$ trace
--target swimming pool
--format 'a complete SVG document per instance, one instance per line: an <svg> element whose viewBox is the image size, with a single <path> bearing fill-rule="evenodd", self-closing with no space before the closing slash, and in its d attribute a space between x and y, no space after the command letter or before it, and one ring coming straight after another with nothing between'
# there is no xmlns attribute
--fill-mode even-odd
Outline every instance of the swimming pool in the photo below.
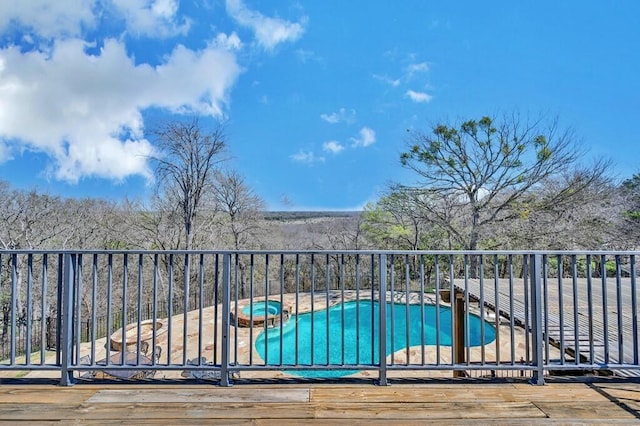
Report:
<svg viewBox="0 0 640 426"><path fill-rule="evenodd" d="M293 365L332 364L336 365L377 364L379 359L378 319L379 303L375 301L348 302L334 306L326 310L292 316L290 321L282 326L264 331L256 339L255 348L268 365ZM393 303L393 334L391 323L391 303L387 303L387 345L385 357L408 346L422 345L421 331L424 330L424 345L435 345L437 341L436 318L436 309L434 305L409 305L409 339L407 343L407 304ZM491 324L484 322L484 343L481 338L481 319L477 316L469 314L468 326L470 346L478 346L494 341L496 330ZM444 346L451 346L451 312L449 307L440 307L440 322L439 343ZM358 370L291 370L287 373L305 377L339 377L355 373ZM424 329L421 325L421 309L424 309Z"/></svg>

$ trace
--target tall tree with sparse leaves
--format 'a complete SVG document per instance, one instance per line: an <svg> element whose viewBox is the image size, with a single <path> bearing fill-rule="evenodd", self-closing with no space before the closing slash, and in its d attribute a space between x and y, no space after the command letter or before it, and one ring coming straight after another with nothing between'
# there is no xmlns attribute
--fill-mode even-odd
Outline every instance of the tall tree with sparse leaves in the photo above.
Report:
<svg viewBox="0 0 640 426"><path fill-rule="evenodd" d="M418 175L419 181L415 186L395 185L394 190L424 193L424 197L414 197L415 200L426 200L420 204L431 220L447 231L465 250L478 250L484 231L497 224L521 216L531 209L543 209L577 200L592 182L598 182L608 167L605 160L581 170L580 179L571 181L570 186L557 188L553 195L538 199L534 190L542 186L544 182L577 167L582 154L572 130L560 128L557 119L521 117L517 112L499 117L484 117L452 123L438 123L429 132L411 131L408 151L401 154L401 164Z"/></svg>
<svg viewBox="0 0 640 426"><path fill-rule="evenodd" d="M226 142L222 124L218 123L214 129L209 131L202 127L197 118L189 122L175 121L169 122L154 131L155 143L158 153L153 158L159 192L165 198L171 202L176 211L180 213L185 233L185 249L189 250L193 249L193 240L196 229L196 220L201 210L208 201L214 202L213 191L216 181L215 177L220 166L225 160Z"/></svg>

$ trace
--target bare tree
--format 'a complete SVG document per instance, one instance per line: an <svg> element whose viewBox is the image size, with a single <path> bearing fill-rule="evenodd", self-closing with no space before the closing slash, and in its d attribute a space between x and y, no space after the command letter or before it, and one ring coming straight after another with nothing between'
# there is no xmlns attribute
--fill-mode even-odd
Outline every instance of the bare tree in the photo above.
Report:
<svg viewBox="0 0 640 426"><path fill-rule="evenodd" d="M205 131L196 118L190 122L172 121L154 131L155 141L159 154L152 158L156 166L156 172L159 194L164 198L172 203L174 208L180 213L185 232L185 249L192 250L197 217L211 195L215 182L215 175L221 163L226 160L225 153L226 144L222 124L218 123L212 131Z"/></svg>
<svg viewBox="0 0 640 426"><path fill-rule="evenodd" d="M251 240L256 238L256 232L259 228L259 224L264 208L264 202L245 182L243 177L235 171L217 173L217 184L215 190L215 198L219 209L223 216L223 226L227 226L233 242L233 248L237 250L250 248L256 246L256 242ZM243 257L239 255L236 259L239 271L238 282L240 297L244 298L246 294L246 267Z"/></svg>
<svg viewBox="0 0 640 426"><path fill-rule="evenodd" d="M256 245L250 243L251 233L259 228L259 221L265 206L264 202L246 183L243 177L236 171L219 172L216 176L217 183L214 190L216 203L220 212L224 215L225 223L227 225L233 241L233 247L237 250L243 248L249 248Z"/></svg>
<svg viewBox="0 0 640 426"><path fill-rule="evenodd" d="M55 214L60 218L64 218L66 229L59 239L57 248L92 249L122 249L132 247L127 240L129 232L125 232L123 219L125 215L119 205L111 201L95 198L76 199L68 198L61 200L60 210Z"/></svg>
<svg viewBox="0 0 640 426"><path fill-rule="evenodd" d="M618 191L622 199L621 201L625 207L623 215L623 222L622 229L628 242L628 246L633 249L637 249L640 245L640 173L636 173L630 178L623 181Z"/></svg>
<svg viewBox="0 0 640 426"><path fill-rule="evenodd" d="M64 204L61 198L32 190L28 192L12 189L6 183L0 183L0 199L5 200L0 206L0 248L8 250L23 249L38 249L57 248L63 245L65 237L70 231L69 217L64 210ZM24 263L27 257L18 255L14 257L8 255L2 259L8 261L9 271L15 259L16 283L16 292L13 296L16 300L17 312L23 312L25 295L23 285ZM3 290L0 284L0 299L6 299L2 294Z"/></svg>
<svg viewBox="0 0 640 426"><path fill-rule="evenodd" d="M609 249L613 250L623 248L626 238L622 235L623 225L622 211L624 205L612 181L604 177L597 179L593 176L594 169L582 169L547 180L529 195L529 202L512 205L511 220L494 223L488 230L492 236L491 241L495 246L485 243L486 248L557 250L595 249ZM571 193L558 198L558 193L566 192L568 188L574 188Z"/></svg>
<svg viewBox="0 0 640 426"><path fill-rule="evenodd" d="M376 248L381 248L411 250L430 250L452 248L449 242L443 237L443 233L440 227L428 218L421 206L426 202L423 198L421 193L414 191L396 191L382 196L375 205L367 205L363 214L363 227L366 235Z"/></svg>
<svg viewBox="0 0 640 426"><path fill-rule="evenodd" d="M418 132L412 133L410 150L401 155L401 165L417 173L421 181L418 187L395 187L401 190L418 191L429 195L421 205L429 214L431 220L445 228L464 249L477 250L483 230L492 224L512 218L521 213L522 208L544 208L560 204L566 204L576 197L576 193L585 190L593 182L598 180L607 169L607 162L598 163L578 180L572 181L570 186L560 188L541 203L531 198L532 190L538 188L547 180L568 171L575 166L581 155L572 132L560 129L556 119L548 121L543 118L522 120L517 113L498 119L489 117L452 124L437 124L430 133ZM455 217L446 213L452 209L457 211Z"/></svg>

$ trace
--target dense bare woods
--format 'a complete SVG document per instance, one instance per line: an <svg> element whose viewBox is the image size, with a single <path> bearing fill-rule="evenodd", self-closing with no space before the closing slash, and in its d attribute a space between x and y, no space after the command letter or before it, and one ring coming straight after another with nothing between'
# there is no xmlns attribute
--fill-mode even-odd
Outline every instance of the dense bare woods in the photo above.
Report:
<svg viewBox="0 0 640 426"><path fill-rule="evenodd" d="M65 198L33 190L23 191L0 181L0 248L5 250L26 249L52 249L173 250L185 248L211 250L336 250L369 249L416 250L457 249L619 249L624 250L640 248L640 174L616 184L609 176L608 164L600 162L588 167L573 164L547 164L552 161L574 162L575 158L568 150L567 134L561 134L558 144L533 132L530 142L535 155L524 158L523 136L493 146L492 138L514 130L484 120L461 123L461 128L436 127L435 140L420 133L417 144L402 160L426 180L420 187L390 186L377 203L368 205L362 212L265 212L265 204L238 172L223 167L225 142L221 127L205 133L196 122L171 125L158 131L158 137L164 141L165 155L156 159L159 189L147 202ZM155 255L128 255L94 261L89 255L80 260L100 277L94 288L83 288L79 301L85 314L103 315L106 300L127 309L155 296L173 309L186 309L201 285L215 293L207 297L215 299L220 269L215 256L160 253ZM0 303L5 313L14 291L17 313L26 308L31 317L47 317L55 303L37 305L28 302L47 292L45 299L55 300L57 289L36 287L31 295L25 290L26 256L6 256L0 251ZM293 291L291 279L297 268L295 257L276 255L268 261L243 255L235 256L237 274L233 291L240 297L263 294L280 283L266 283L266 288L250 288L268 268L281 275L285 291ZM299 272L303 292L309 285L310 265L316 265L316 278L331 285L322 274L353 273L355 265L342 263L341 255L317 254ZM477 145L468 152L459 136L462 131ZM481 167L494 156L501 163L494 168ZM15 291L10 287L13 262L16 272ZM37 283L42 271L35 268L30 278ZM446 181L459 175L462 186ZM563 155L557 158L552 155L557 147ZM42 257L30 259L37 265L42 264ZM457 162L445 152L458 153ZM427 259L427 269L433 265L433 259ZM125 265L129 276L122 277ZM478 136L484 132L487 142Z"/></svg>

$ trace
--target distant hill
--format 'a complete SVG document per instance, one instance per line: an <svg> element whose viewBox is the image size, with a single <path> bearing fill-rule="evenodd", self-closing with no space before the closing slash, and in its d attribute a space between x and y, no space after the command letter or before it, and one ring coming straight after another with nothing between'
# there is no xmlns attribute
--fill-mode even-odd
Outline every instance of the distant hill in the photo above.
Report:
<svg viewBox="0 0 640 426"><path fill-rule="evenodd" d="M359 215L363 212L360 211L267 211L263 213L265 220L281 221L285 221L307 219L328 218L351 217Z"/></svg>

